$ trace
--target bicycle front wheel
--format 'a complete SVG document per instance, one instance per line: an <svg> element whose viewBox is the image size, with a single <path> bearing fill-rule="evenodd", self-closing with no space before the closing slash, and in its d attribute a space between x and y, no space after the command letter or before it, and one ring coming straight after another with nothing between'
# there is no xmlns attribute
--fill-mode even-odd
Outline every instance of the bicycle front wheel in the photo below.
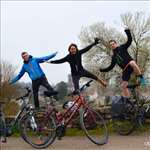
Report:
<svg viewBox="0 0 150 150"><path fill-rule="evenodd" d="M97 112L93 110L89 109L86 109L80 112L80 120L81 126L84 131L86 135L94 144L101 145L106 144L108 141L108 131L104 120L101 115Z"/></svg>
<svg viewBox="0 0 150 150"><path fill-rule="evenodd" d="M29 144L33 147L39 149L45 148L49 146L49 145L53 143L56 137L56 126L54 118L52 116L48 118L46 117L45 116L45 112L43 111L36 111L31 114L33 115L27 114L21 119L20 124L20 130L22 138Z"/></svg>

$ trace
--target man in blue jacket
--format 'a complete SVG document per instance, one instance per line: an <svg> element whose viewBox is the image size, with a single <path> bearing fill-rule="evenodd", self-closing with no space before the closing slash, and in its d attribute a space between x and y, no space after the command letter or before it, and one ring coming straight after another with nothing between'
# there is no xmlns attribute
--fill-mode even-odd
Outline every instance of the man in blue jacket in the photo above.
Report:
<svg viewBox="0 0 150 150"><path fill-rule="evenodd" d="M39 108L39 104L38 95L39 88L41 85L47 88L48 91L52 92L53 90L53 89L48 82L46 77L44 73L39 64L44 62L56 56L57 52L52 54L48 56L37 58L33 57L26 52L22 52L21 54L22 58L24 61L24 63L21 70L17 76L11 80L10 84L12 84L19 80L24 74L26 72L27 72L32 81L32 86L34 98L34 103L36 108Z"/></svg>

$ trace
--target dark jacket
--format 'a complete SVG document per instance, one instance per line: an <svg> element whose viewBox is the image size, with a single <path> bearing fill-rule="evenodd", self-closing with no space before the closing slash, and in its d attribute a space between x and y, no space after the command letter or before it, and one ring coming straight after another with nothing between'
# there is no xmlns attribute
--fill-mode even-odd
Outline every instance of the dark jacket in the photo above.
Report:
<svg viewBox="0 0 150 150"><path fill-rule="evenodd" d="M125 68L128 63L132 60L134 59L129 55L129 54L127 50L130 45L131 45L132 41L132 37L129 29L127 30L125 30L126 36L127 34L127 38L128 38L126 43L121 45L115 49L114 48L113 53L112 60L110 66L106 67L108 68L100 69L101 72L107 72L114 68L114 67L117 63L123 70Z"/></svg>
<svg viewBox="0 0 150 150"><path fill-rule="evenodd" d="M97 44L95 42L85 48L81 50L77 50L77 53L75 54L69 54L65 57L61 59L53 61L51 61L51 63L58 64L62 63L67 62L70 64L71 70L72 75L76 75L80 74L80 71L81 73L83 69L84 69L82 65L82 54L83 54L89 50L95 45Z"/></svg>

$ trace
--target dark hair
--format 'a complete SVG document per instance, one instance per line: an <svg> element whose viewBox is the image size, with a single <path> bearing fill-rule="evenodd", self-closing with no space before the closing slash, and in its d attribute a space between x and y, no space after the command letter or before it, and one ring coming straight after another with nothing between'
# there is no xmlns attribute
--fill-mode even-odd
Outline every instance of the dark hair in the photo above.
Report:
<svg viewBox="0 0 150 150"><path fill-rule="evenodd" d="M22 51L21 56L27 53L28 52L23 52Z"/></svg>
<svg viewBox="0 0 150 150"><path fill-rule="evenodd" d="M71 43L68 48L69 53L70 51L70 49L73 45L77 50L78 52L78 48L76 44L72 43Z"/></svg>
<svg viewBox="0 0 150 150"><path fill-rule="evenodd" d="M109 40L109 43L113 42L116 43L118 43L114 40Z"/></svg>

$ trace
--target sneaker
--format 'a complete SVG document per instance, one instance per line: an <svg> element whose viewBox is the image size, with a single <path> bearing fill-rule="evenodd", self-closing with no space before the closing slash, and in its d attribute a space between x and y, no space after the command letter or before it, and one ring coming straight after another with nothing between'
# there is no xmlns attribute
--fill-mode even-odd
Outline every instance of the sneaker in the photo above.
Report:
<svg viewBox="0 0 150 150"><path fill-rule="evenodd" d="M148 84L147 83L145 79L143 78L145 77L140 77L139 79L140 85L144 86Z"/></svg>

